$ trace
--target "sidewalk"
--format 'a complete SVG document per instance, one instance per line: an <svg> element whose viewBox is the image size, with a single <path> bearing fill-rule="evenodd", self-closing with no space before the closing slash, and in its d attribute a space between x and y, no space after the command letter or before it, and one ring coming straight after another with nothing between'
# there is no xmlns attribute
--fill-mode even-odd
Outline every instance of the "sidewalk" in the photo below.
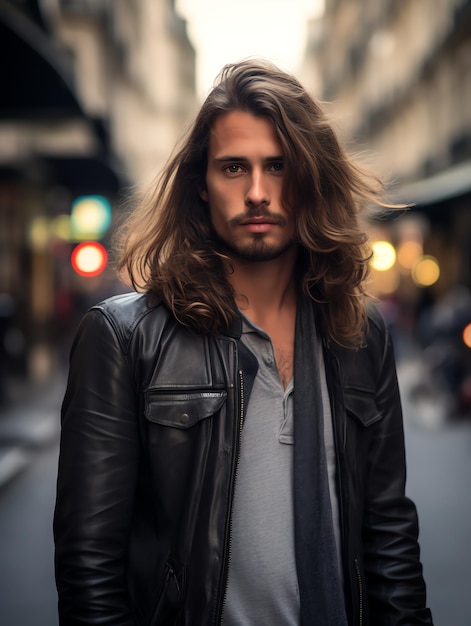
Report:
<svg viewBox="0 0 471 626"><path fill-rule="evenodd" d="M65 387L65 377L57 373L45 382L12 381L9 385L9 404L0 406L0 489L7 484L30 464L38 450L53 444L58 440L60 428L60 407Z"/></svg>

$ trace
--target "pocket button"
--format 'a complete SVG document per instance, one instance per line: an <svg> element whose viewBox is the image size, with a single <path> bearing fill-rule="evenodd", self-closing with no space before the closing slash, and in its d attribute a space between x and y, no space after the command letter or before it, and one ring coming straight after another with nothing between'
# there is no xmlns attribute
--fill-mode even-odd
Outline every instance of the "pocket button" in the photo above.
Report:
<svg viewBox="0 0 471 626"><path fill-rule="evenodd" d="M188 413L182 413L180 416L180 421L184 424L188 423L190 417Z"/></svg>

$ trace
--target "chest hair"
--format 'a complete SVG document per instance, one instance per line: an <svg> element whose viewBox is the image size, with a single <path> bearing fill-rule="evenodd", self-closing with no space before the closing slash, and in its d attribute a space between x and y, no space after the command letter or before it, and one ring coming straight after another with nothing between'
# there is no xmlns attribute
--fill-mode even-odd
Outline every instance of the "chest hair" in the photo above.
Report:
<svg viewBox="0 0 471 626"><path fill-rule="evenodd" d="M285 390L293 375L293 356L294 351L292 347L288 348L285 346L280 346L275 344L274 347L275 357L279 376Z"/></svg>

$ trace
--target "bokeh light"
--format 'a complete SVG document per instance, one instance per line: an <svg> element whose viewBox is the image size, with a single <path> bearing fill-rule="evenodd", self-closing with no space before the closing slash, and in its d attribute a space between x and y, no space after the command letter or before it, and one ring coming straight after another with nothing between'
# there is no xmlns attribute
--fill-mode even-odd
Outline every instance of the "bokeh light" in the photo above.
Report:
<svg viewBox="0 0 471 626"><path fill-rule="evenodd" d="M409 240L403 242L398 246L397 251L397 260L399 265L404 269L410 271L417 262L423 255L423 249L421 244L416 241Z"/></svg>
<svg viewBox="0 0 471 626"><path fill-rule="evenodd" d="M65 241L71 241L71 223L70 216L66 214L61 214L52 219L50 223L49 228L50 234L54 237L61 239Z"/></svg>
<svg viewBox="0 0 471 626"><path fill-rule="evenodd" d="M471 323L467 324L463 331L463 340L466 346L470 348L471 348Z"/></svg>
<svg viewBox="0 0 471 626"><path fill-rule="evenodd" d="M440 269L439 264L436 258L430 255L426 255L419 259L412 269L412 278L415 284L420 287L427 287L436 283L440 276Z"/></svg>
<svg viewBox="0 0 471 626"><path fill-rule="evenodd" d="M385 271L389 269L394 265L396 258L396 252L392 244L386 241L375 241L372 245L373 256L371 262L373 268L378 271Z"/></svg>
<svg viewBox="0 0 471 626"><path fill-rule="evenodd" d="M104 246L97 242L84 242L76 246L71 255L71 262L74 270L81 276L90 277L97 276L103 272L106 267L108 260L108 255Z"/></svg>
<svg viewBox="0 0 471 626"><path fill-rule="evenodd" d="M47 245L49 241L49 224L47 218L40 216L36 216L32 221L29 230L29 238L31 245L34 250L38 251L46 249Z"/></svg>
<svg viewBox="0 0 471 626"><path fill-rule="evenodd" d="M71 209L71 224L73 236L76 240L91 239L99 239L106 231L110 225L111 221L111 207L109 201L103 196L95 195L89 196L80 196L74 202Z"/></svg>

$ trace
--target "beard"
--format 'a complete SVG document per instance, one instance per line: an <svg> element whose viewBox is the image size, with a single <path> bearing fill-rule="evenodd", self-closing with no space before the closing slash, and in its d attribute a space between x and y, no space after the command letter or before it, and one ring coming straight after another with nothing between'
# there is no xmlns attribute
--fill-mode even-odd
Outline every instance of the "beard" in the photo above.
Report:
<svg viewBox="0 0 471 626"><path fill-rule="evenodd" d="M226 253L233 258L251 262L264 262L273 260L281 256L293 247L296 243L295 239L278 244L268 243L266 233L252 233L250 240L239 244L237 241L230 241L219 236L219 235L212 226L212 237L217 247L221 252ZM258 208L233 218L230 223L236 225L248 217L264 216L269 218L281 227L286 227L286 221L283 216L271 214L266 210Z"/></svg>
<svg viewBox="0 0 471 626"><path fill-rule="evenodd" d="M279 258L295 245L294 240L279 245L269 244L266 240L265 233L254 233L250 241L239 245L221 238L217 233L213 231L212 236L217 247L221 252L226 253L231 257L245 261L254 262L267 262Z"/></svg>

